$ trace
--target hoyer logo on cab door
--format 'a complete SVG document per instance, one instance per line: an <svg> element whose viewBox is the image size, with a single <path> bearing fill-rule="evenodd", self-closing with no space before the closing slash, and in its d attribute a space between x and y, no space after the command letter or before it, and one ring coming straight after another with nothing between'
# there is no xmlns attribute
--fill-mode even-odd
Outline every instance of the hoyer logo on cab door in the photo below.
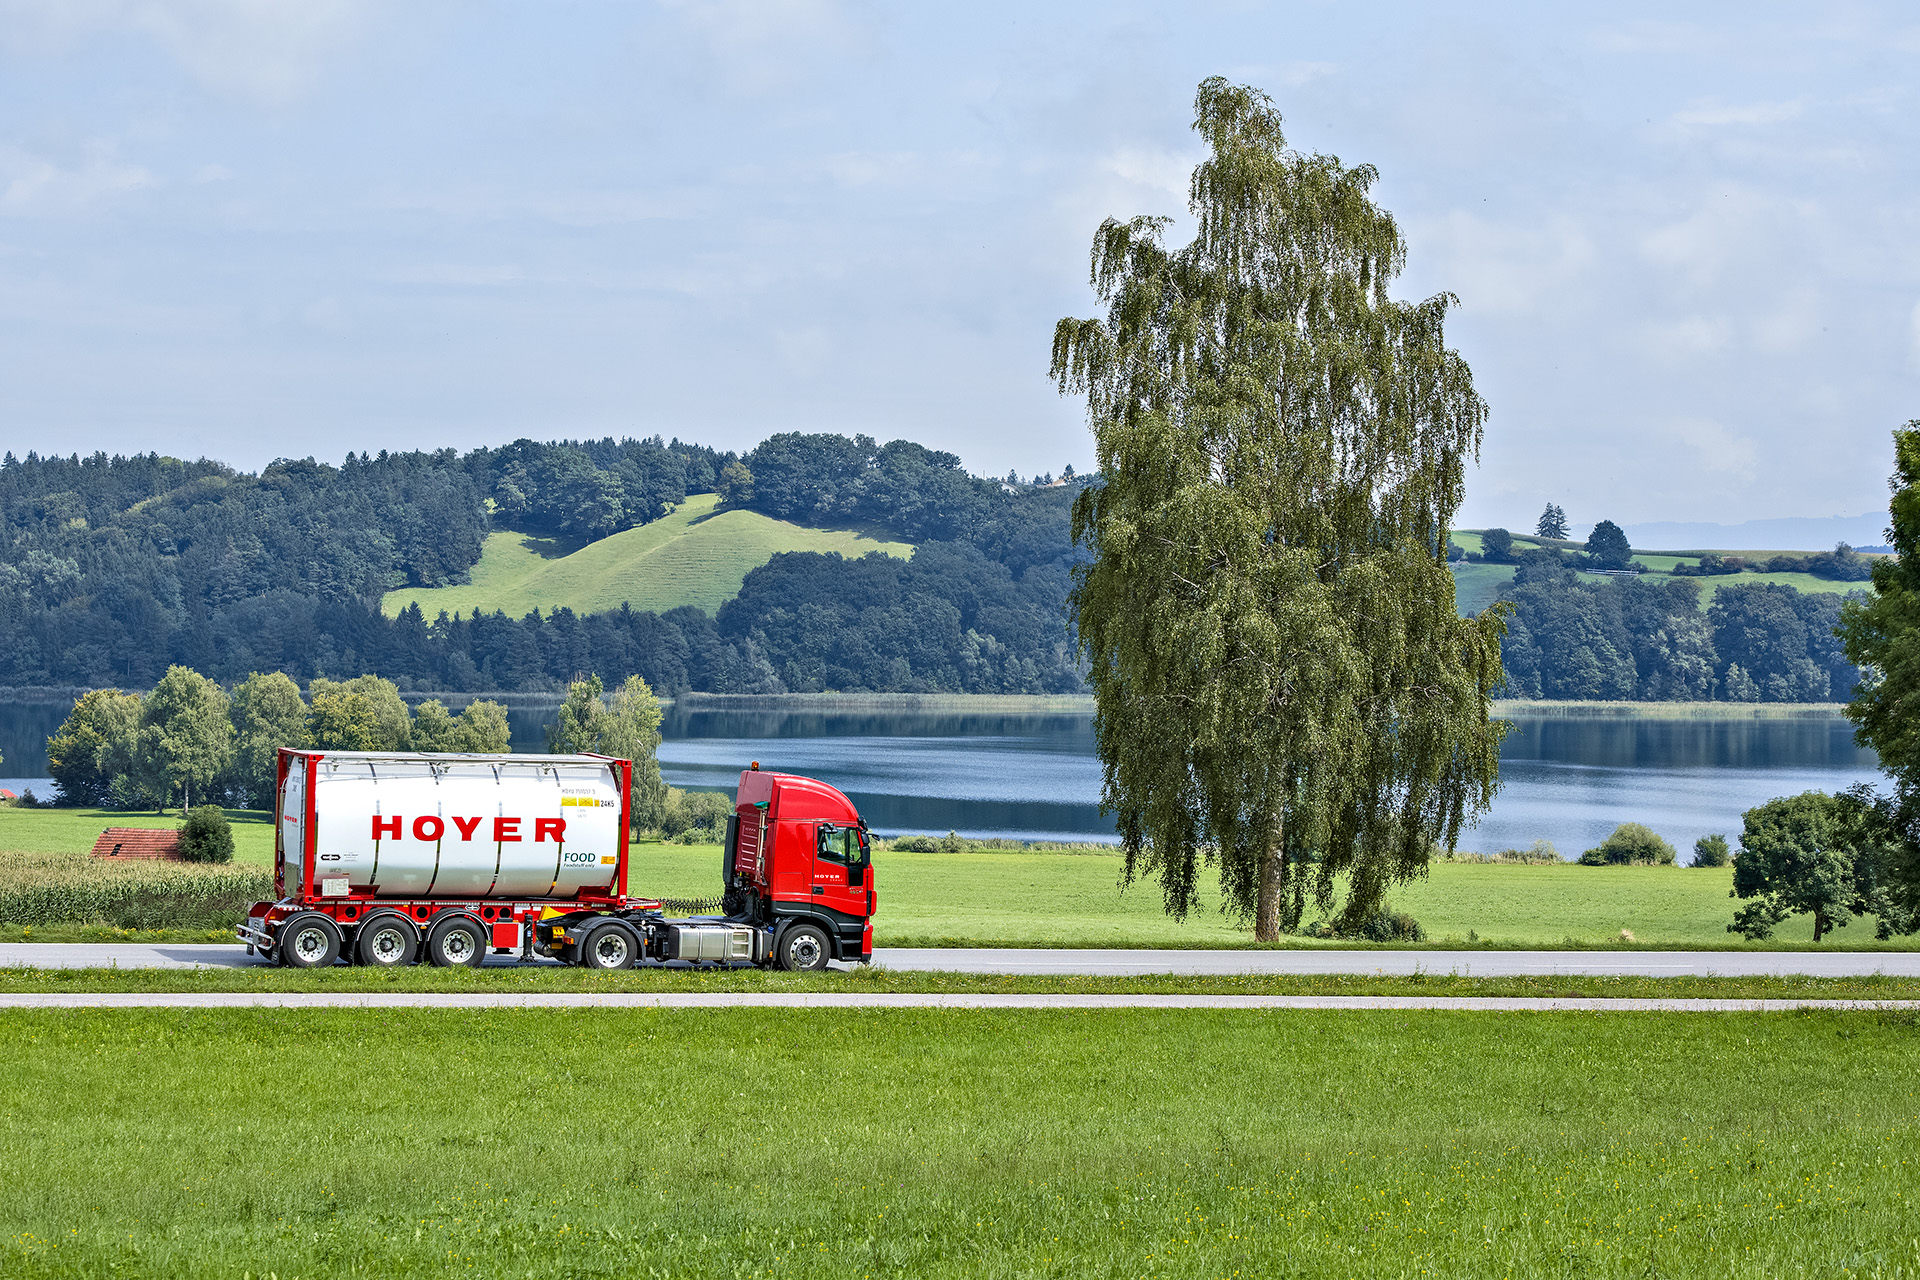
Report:
<svg viewBox="0 0 1920 1280"><path fill-rule="evenodd" d="M442 818L436 815L425 815L414 818L409 826L403 816L374 814L372 818L372 838L377 841L403 839L403 831L410 831L413 840L424 842L438 842L447 836L447 824L451 824L462 842L471 842L485 819L479 816ZM524 838L521 829L524 819L517 817L493 817L491 821L491 843L521 843ZM567 819L561 818L537 818L533 820L533 842L563 842Z"/></svg>

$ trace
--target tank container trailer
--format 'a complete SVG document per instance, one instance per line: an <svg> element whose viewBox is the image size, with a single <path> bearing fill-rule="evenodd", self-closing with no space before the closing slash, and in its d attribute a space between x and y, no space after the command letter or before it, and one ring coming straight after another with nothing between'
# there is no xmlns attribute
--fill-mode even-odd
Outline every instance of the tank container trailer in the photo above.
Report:
<svg viewBox="0 0 1920 1280"><path fill-rule="evenodd" d="M388 968L424 960L437 966L480 965L489 953L552 958L589 968L620 969L648 960L822 968L829 960L870 961L873 893L867 830L843 793L811 779L751 769L743 773L723 852L722 913L669 918L660 899L633 894L628 885L631 761L596 755L496 755L281 750L277 763L274 903L256 903L238 934L250 951L290 967L319 968L341 961Z"/></svg>

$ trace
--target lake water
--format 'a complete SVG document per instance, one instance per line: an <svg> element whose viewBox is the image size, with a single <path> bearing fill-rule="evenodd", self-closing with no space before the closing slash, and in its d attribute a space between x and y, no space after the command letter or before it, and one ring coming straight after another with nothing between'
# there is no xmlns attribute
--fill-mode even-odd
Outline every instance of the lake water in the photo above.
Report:
<svg viewBox="0 0 1920 1280"><path fill-rule="evenodd" d="M673 707L663 720L662 773L673 786L730 790L746 764L816 776L847 791L872 826L885 835L958 832L1037 840L1112 839L1114 825L1099 813L1100 773L1089 716L1065 714L995 715L844 711L744 711ZM1738 837L1741 812L1772 797L1810 790L1834 791L1879 778L1874 754L1853 744L1850 724L1834 718L1760 720L1522 718L1503 746L1502 789L1488 815L1462 838L1461 848L1486 853L1548 839L1569 858L1596 844L1621 821L1642 821L1687 853L1697 836L1717 832ZM0 703L0 786L46 793L44 743L68 708ZM516 750L542 751L550 707L510 710Z"/></svg>

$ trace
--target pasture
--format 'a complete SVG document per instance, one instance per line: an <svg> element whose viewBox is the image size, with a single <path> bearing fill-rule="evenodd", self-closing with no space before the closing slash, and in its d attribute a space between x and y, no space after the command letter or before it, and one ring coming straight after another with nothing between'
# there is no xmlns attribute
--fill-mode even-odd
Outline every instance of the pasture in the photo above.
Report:
<svg viewBox="0 0 1920 1280"><path fill-rule="evenodd" d="M1920 1035L1911 1016L1869 1013L1653 1015L1183 1011L156 1011L9 1013L0 1024L0 1270L11 1277L380 1274L748 1276L1588 1276L1912 1275L1920 1264L1915 1235Z"/></svg>
<svg viewBox="0 0 1920 1280"><path fill-rule="evenodd" d="M1201 909L1180 922L1164 915L1158 883L1147 880L1122 889L1122 858L1096 846L1073 852L1001 851L917 853L881 848L875 854L876 944L886 946L975 945L1091 947L1231 947L1252 945L1250 930L1219 912L1216 895L1205 894ZM1791 918L1768 944L1748 944L1725 930L1735 908L1729 868L1536 866L1435 861L1428 877L1391 892L1390 902L1418 919L1428 936L1426 945L1513 948L1622 946L1621 930L1632 932L1632 946L1669 948L1812 947L1810 918ZM84 869L84 852L105 825L176 826L178 818L88 810L28 810L0 808L0 877L10 884L50 872L46 857L59 854ZM710 897L718 891L720 858L718 846L639 843L633 847L628 890L637 895L687 899ZM262 814L234 811L235 870L271 867L271 822ZM1855 921L1821 944L1821 949L1910 949L1920 944L1915 938L1876 942L1871 921ZM1354 944L1296 937L1281 945L1322 947ZM64 937L41 921L0 921L0 925L34 923L41 938ZM204 925L195 917L193 938L204 937Z"/></svg>
<svg viewBox="0 0 1920 1280"><path fill-rule="evenodd" d="M468 586L399 589L384 596L383 609L391 616L416 602L430 621L441 610L456 613L503 610L512 617L566 606L581 614L631 607L659 612L690 604L711 613L738 593L744 576L780 551L838 552L851 558L877 551L906 559L914 551L911 544L871 537L859 531L809 528L744 510L718 511L716 494L693 495L662 519L588 543L565 543L507 530L489 534Z"/></svg>

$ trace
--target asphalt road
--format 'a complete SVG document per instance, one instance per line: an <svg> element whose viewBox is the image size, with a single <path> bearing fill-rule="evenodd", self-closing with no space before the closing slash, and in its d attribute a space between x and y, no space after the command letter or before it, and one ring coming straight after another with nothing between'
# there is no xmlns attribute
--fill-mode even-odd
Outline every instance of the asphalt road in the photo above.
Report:
<svg viewBox="0 0 1920 1280"><path fill-rule="evenodd" d="M0 995L0 1009L259 1008L323 1009L476 1008L559 1009L582 1008L653 1009L721 1008L850 1009L940 1008L962 1010L1228 1009L1233 1010L1441 1010L1479 1012L1685 1012L1689 1013L1786 1012L1802 1008L1920 1010L1920 1002L1882 1002L1855 1000L1621 999L1560 997L1530 998L1472 998L1432 996L1277 996L859 993L293 993L252 992L244 993L49 993Z"/></svg>
<svg viewBox="0 0 1920 1280"><path fill-rule="evenodd" d="M1529 975L1670 976L1873 975L1920 977L1920 952L1545 951L1163 950L929 949L879 948L875 962L895 971L947 971L981 974L1066 975L1410 974L1416 972L1487 977ZM158 945L0 942L0 966L53 968L86 967L152 968L249 967L265 963L232 944L162 944ZM512 965L513 957L489 957L489 965Z"/></svg>

